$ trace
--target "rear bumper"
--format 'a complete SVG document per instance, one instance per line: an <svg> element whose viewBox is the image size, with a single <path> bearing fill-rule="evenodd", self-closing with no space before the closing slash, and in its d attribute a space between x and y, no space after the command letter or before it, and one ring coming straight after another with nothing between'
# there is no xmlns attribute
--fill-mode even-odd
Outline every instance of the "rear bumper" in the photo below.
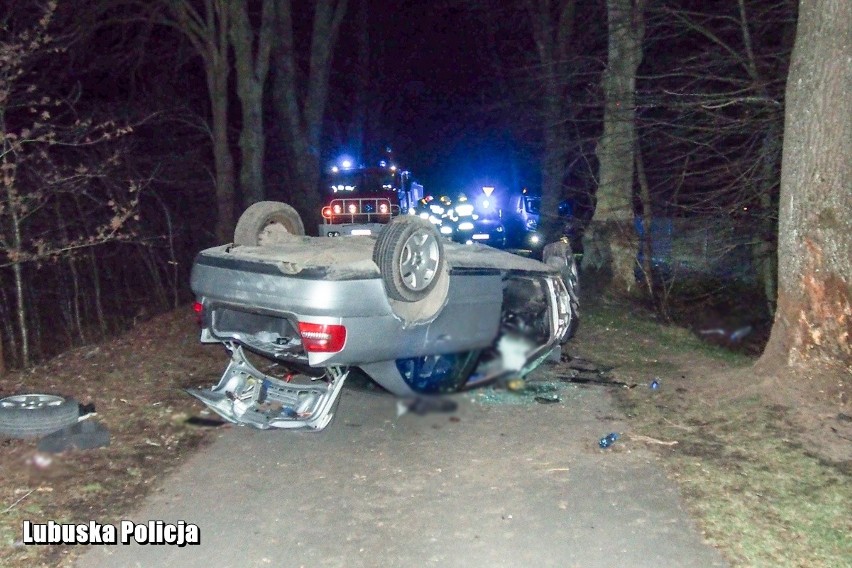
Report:
<svg viewBox="0 0 852 568"><path fill-rule="evenodd" d="M324 429L332 419L335 406L348 372L330 370L327 380L317 380L309 384L293 384L265 374L253 367L245 357L241 347L226 343L232 354L231 361L217 385L210 389L187 389L188 393L198 399L229 422L248 425L261 429L277 428L316 431Z"/></svg>

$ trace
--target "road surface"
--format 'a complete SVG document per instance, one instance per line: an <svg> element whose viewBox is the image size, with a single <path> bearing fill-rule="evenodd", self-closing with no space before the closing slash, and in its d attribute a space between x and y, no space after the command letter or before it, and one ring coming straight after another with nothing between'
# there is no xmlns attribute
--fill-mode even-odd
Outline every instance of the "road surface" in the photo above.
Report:
<svg viewBox="0 0 852 568"><path fill-rule="evenodd" d="M626 435L607 451L597 448L597 439L611 431L623 432L628 426L609 401L604 387L566 386L558 404L540 404L527 397L523 405L503 396L498 403L482 403L483 396L470 393L456 397L460 408L455 414L405 415L398 418L393 397L356 389L345 389L336 421L323 433L262 432L244 428L223 428L219 440L193 457L151 496L133 517L136 522L182 520L199 525L201 544L187 547L140 545L91 547L78 562L79 568L135 567L236 568L275 566L344 567L482 566L625 567L698 567L727 566L718 551L702 543L700 534L682 507L674 484L667 480L653 454Z"/></svg>

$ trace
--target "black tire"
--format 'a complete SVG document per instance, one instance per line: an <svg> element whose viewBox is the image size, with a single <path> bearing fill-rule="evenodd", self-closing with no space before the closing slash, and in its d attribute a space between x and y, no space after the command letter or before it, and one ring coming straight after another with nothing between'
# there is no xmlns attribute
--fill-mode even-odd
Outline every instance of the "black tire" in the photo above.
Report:
<svg viewBox="0 0 852 568"><path fill-rule="evenodd" d="M55 395L33 394L9 396L0 400L0 436L5 436L13 438L29 438L41 436L54 432L77 422L79 417L79 405L75 400Z"/></svg>
<svg viewBox="0 0 852 568"><path fill-rule="evenodd" d="M282 202L268 201L262 201L254 204L247 208L240 217L234 232L234 244L246 246L260 246L272 244L283 235L305 236L305 231L303 222L297 211L291 206Z"/></svg>
<svg viewBox="0 0 852 568"><path fill-rule="evenodd" d="M571 247L568 243L560 241L546 245L542 252L543 259L545 263L558 269L564 284L568 292L570 300L571 319L563 343L574 337L579 327L580 316L579 307L579 280L576 262Z"/></svg>
<svg viewBox="0 0 852 568"><path fill-rule="evenodd" d="M406 302L417 302L426 299L436 286L443 272L447 270L443 242L442 238L432 223L418 217L404 216L396 218L382 230L374 246L373 259L379 268L387 294L391 299Z"/></svg>

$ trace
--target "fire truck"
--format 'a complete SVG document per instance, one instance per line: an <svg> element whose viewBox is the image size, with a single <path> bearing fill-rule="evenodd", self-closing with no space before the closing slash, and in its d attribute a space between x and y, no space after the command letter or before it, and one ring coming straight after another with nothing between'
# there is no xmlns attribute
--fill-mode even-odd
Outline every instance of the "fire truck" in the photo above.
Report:
<svg viewBox="0 0 852 568"><path fill-rule="evenodd" d="M411 173L383 160L376 166L353 166L350 160L342 160L339 165L334 165L323 179L323 194L322 223L319 227L319 236L376 235L394 216L412 213L423 196L423 186L413 181Z"/></svg>

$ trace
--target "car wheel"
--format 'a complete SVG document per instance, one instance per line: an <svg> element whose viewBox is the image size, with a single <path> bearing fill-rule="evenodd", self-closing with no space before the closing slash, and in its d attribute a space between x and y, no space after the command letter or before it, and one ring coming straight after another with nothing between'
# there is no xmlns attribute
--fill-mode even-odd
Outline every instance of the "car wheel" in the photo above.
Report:
<svg viewBox="0 0 852 568"><path fill-rule="evenodd" d="M305 235L304 224L298 212L291 206L282 202L264 201L252 205L240 216L234 232L234 245L257 246L272 245L294 235L301 236Z"/></svg>
<svg viewBox="0 0 852 568"><path fill-rule="evenodd" d="M405 302L418 302L427 298L436 286L447 268L442 238L431 222L420 218L408 216L396 218L384 228L378 238L373 251L373 260L379 268L388 296L394 300Z"/></svg>
<svg viewBox="0 0 852 568"><path fill-rule="evenodd" d="M570 244L561 242L551 243L544 247L542 255L545 263L558 269L569 296L571 316L567 332L563 341L573 338L579 327L579 277L576 263Z"/></svg>
<svg viewBox="0 0 852 568"><path fill-rule="evenodd" d="M30 438L49 434L77 422L79 417L79 404L72 399L54 395L40 394L21 394L0 399L0 435L16 438Z"/></svg>

